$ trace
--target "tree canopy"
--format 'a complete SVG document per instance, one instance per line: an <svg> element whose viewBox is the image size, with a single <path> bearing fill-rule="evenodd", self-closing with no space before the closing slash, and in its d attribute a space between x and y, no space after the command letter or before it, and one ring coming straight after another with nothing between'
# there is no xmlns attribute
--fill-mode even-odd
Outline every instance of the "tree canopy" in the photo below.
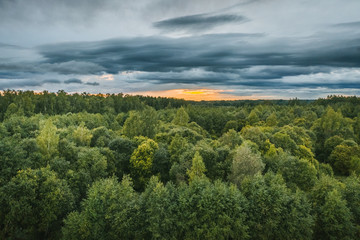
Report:
<svg viewBox="0 0 360 240"><path fill-rule="evenodd" d="M0 239L227 239L360 239L360 233L360 134L360 99L356 97L331 96L313 101L298 100L280 100L192 102L178 99L131 96L120 94L69 94L63 91L55 93L44 92L40 93L6 90L0 96Z"/></svg>

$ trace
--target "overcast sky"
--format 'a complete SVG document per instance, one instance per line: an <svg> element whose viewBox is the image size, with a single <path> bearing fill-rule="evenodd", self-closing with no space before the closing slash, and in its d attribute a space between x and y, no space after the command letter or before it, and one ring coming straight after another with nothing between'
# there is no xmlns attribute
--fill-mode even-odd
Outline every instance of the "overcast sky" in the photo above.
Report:
<svg viewBox="0 0 360 240"><path fill-rule="evenodd" d="M70 92L111 93L133 93L191 98L194 94L199 99L284 98L295 98L312 99L333 94L360 95L360 0L354 0L171 0L0 0L0 89L34 90L38 91L47 90L56 92L61 89Z"/></svg>

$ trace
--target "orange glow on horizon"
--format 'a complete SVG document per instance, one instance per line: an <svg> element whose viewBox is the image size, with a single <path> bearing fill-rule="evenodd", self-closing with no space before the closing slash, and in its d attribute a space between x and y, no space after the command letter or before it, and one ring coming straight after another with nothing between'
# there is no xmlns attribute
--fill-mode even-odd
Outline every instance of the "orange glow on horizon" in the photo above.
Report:
<svg viewBox="0 0 360 240"><path fill-rule="evenodd" d="M235 100L255 100L264 99L262 100L278 99L273 96L253 95L237 96L230 93L234 90L228 90L206 89L173 89L169 90L147 91L142 91L123 93L125 95L137 95L157 97L162 97L182 99L186 100L195 101L207 101L226 100L230 101ZM110 93L105 94L101 93L72 92L67 92L67 94L81 94L85 93L89 95L104 97L109 97ZM36 95L41 95L48 91L40 90L31 91ZM4 91L0 90L0 95L4 95ZM57 95L57 92L47 92L49 93L53 93Z"/></svg>
<svg viewBox="0 0 360 240"><path fill-rule="evenodd" d="M195 101L200 101L205 100L203 101L225 100L249 100L268 99L272 99L272 96L252 96L254 95L246 96L237 96L230 93L234 90L227 90L205 89L171 89L173 90L151 91L142 91L129 93L132 95L139 95L159 97L163 97L176 98Z"/></svg>

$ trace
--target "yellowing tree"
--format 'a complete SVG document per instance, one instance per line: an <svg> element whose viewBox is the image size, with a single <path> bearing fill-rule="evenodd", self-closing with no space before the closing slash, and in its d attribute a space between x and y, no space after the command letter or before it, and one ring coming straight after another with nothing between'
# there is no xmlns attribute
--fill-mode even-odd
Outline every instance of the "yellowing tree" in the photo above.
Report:
<svg viewBox="0 0 360 240"><path fill-rule="evenodd" d="M84 123L81 123L72 134L75 142L76 142L77 145L82 146L89 146L93 135L92 135L90 130L86 128Z"/></svg>
<svg viewBox="0 0 360 240"><path fill-rule="evenodd" d="M57 133L57 129L50 119L47 119L43 125L43 126L40 131L40 134L37 136L36 141L41 153L48 159L55 155L58 151L59 137Z"/></svg>
<svg viewBox="0 0 360 240"><path fill-rule="evenodd" d="M187 172L188 177L189 175L189 182L192 182L196 177L200 177L205 176L206 168L202 158L198 151L197 151L194 156L192 160L192 167Z"/></svg>
<svg viewBox="0 0 360 240"><path fill-rule="evenodd" d="M143 187L151 175L152 165L155 153L158 148L158 144L153 140L152 139L148 139L138 146L138 147L133 153L130 158L131 172L134 178L135 185L138 185L134 187Z"/></svg>
<svg viewBox="0 0 360 240"><path fill-rule="evenodd" d="M239 186L246 176L253 176L263 171L265 167L265 165L262 161L261 156L259 153L254 153L251 149L249 145L245 143L246 144L243 144L235 150L235 155L234 153L233 161L231 167L231 172L229 176L229 180L235 184Z"/></svg>

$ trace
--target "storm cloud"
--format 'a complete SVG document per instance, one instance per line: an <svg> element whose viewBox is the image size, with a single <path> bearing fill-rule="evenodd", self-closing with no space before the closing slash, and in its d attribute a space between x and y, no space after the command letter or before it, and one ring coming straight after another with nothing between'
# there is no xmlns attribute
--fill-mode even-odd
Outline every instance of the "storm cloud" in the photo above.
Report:
<svg viewBox="0 0 360 240"><path fill-rule="evenodd" d="M99 86L100 84L97 82L86 82L85 85L95 86Z"/></svg>
<svg viewBox="0 0 360 240"><path fill-rule="evenodd" d="M231 23L239 23L249 21L246 17L240 15L230 14L195 14L197 15L192 15L179 17L160 21L154 23L155 27L168 31L175 31L179 30L192 31L202 31L206 30L211 29L218 26Z"/></svg>
<svg viewBox="0 0 360 240"><path fill-rule="evenodd" d="M360 63L360 39L352 39L330 42L326 40L313 41L312 39L302 39L300 44L296 39L292 39L292 44L288 44L281 38L269 43L263 41L263 36L257 35L219 34L215 35L205 35L197 37L173 38L151 38L117 39L95 42L87 42L71 43L43 46L38 49L45 60L41 64L58 65L72 61L79 62L85 62L90 65L98 66L98 69L113 74L124 71L167 72L177 72L190 69L201 68L211 71L220 72L233 72L258 66L258 71L241 72L245 77L253 79L260 78L270 79L296 75L330 71L330 67L358 67ZM88 74L86 68L83 74Z"/></svg>
<svg viewBox="0 0 360 240"><path fill-rule="evenodd" d="M42 83L45 84L45 83L52 84L59 84L62 82L60 80L54 79L45 79L47 80L43 80Z"/></svg>
<svg viewBox="0 0 360 240"><path fill-rule="evenodd" d="M65 80L64 83L67 84L82 84L83 83L82 80L75 78L70 78L72 79Z"/></svg>

